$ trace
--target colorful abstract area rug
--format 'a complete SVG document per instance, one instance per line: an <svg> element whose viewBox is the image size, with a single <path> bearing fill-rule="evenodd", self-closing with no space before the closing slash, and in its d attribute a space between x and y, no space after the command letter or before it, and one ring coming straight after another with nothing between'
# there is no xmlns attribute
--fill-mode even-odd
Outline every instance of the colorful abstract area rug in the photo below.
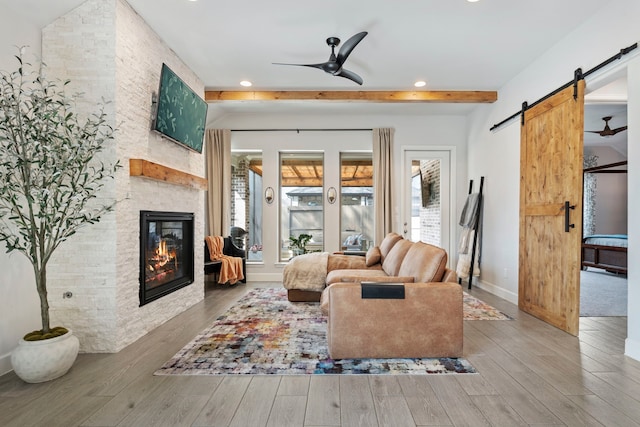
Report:
<svg viewBox="0 0 640 427"><path fill-rule="evenodd" d="M322 315L318 303L292 303L287 300L285 288L259 288L251 291L215 321L213 325L199 335L156 371L154 375L261 375L266 374L285 375L308 374L434 374L475 373L475 369L465 359L441 358L399 359L331 359L328 354L326 338L326 317ZM478 303L474 302L475 310L480 310Z"/></svg>
<svg viewBox="0 0 640 427"><path fill-rule="evenodd" d="M464 292L463 293L463 299L464 305L463 316L464 320L513 320L513 318L491 306L480 300Z"/></svg>

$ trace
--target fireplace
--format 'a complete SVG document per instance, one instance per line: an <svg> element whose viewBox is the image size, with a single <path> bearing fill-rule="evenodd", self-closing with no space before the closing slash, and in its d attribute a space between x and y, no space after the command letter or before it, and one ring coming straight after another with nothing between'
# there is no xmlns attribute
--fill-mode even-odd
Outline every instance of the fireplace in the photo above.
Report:
<svg viewBox="0 0 640 427"><path fill-rule="evenodd" d="M162 297L194 282L194 215L190 213L170 212L140 211L140 306Z"/></svg>

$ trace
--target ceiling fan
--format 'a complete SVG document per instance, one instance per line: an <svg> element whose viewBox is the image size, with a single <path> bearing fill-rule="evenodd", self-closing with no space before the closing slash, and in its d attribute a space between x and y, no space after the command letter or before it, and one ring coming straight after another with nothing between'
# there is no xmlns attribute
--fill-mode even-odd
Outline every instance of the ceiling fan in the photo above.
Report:
<svg viewBox="0 0 640 427"><path fill-rule="evenodd" d="M627 130L627 126L625 126L619 127L615 129L611 129L608 122L612 119L612 116L608 116L602 118L605 122L605 126L603 130L599 131L587 131L585 132L596 133L603 137L606 137L615 135L620 132Z"/></svg>
<svg viewBox="0 0 640 427"><path fill-rule="evenodd" d="M312 64L273 63L277 65L289 65L311 67L320 69L332 75L347 78L362 86L363 80L360 76L353 72L343 68L343 64L356 46L368 33L365 31L356 34L350 38L341 46L337 55L335 53L335 49L340 43L340 39L336 37L330 37L326 39L326 43L331 47L331 53L328 61L322 63Z"/></svg>

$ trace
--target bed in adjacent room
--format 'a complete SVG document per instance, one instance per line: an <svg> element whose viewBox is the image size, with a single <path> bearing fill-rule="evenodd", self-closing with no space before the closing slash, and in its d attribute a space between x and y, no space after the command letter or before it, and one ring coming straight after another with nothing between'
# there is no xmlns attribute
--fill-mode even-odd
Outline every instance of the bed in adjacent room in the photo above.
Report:
<svg viewBox="0 0 640 427"><path fill-rule="evenodd" d="M627 252L628 242L626 234L593 234L589 235L584 235L582 241L582 269L585 270L589 267L600 268L612 273L627 274ZM627 160L608 164L586 168L584 170L586 181L586 174L627 174Z"/></svg>
<svg viewBox="0 0 640 427"><path fill-rule="evenodd" d="M584 236L582 243L582 265L583 269L590 267L598 268L615 273L627 274L627 248L628 244L627 235L618 234L610 235L598 235Z"/></svg>

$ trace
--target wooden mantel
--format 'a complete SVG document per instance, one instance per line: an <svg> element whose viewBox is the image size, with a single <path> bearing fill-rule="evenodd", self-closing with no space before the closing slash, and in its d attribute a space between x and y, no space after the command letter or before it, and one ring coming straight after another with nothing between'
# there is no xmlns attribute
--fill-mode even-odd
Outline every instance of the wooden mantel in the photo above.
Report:
<svg viewBox="0 0 640 427"><path fill-rule="evenodd" d="M130 159L130 176L139 176L174 184L188 187L200 190L207 190L207 180L197 176L142 159Z"/></svg>

